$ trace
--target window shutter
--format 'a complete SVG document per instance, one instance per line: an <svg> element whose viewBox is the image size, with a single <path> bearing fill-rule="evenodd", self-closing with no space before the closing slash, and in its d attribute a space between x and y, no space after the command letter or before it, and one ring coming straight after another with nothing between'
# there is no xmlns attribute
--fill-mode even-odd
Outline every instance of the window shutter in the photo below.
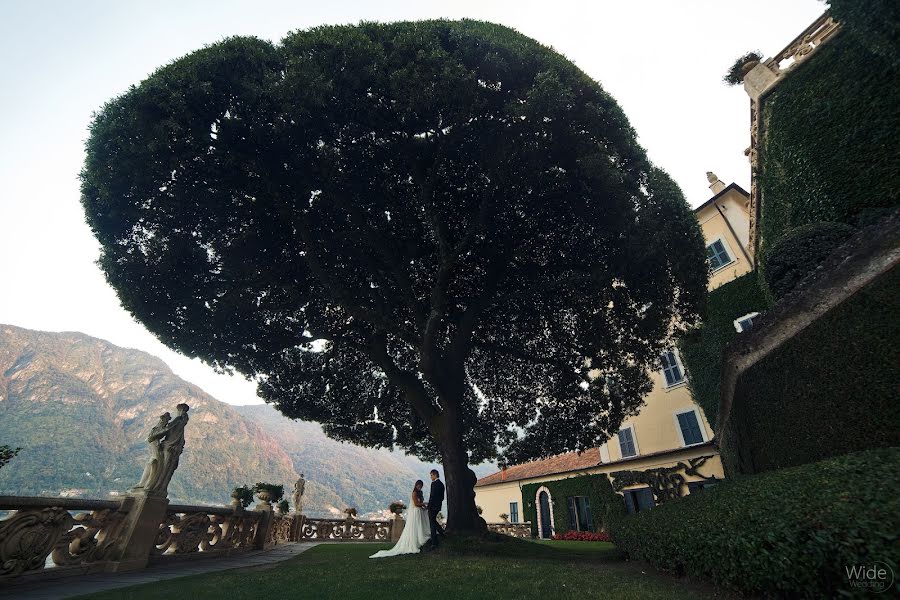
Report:
<svg viewBox="0 0 900 600"><path fill-rule="evenodd" d="M624 499L626 508L626 512L629 514L636 512L636 508L634 500L632 491L624 491Z"/></svg>
<svg viewBox="0 0 900 600"><path fill-rule="evenodd" d="M575 497L568 497L567 500L569 516L569 530L578 530L577 523L575 501Z"/></svg>

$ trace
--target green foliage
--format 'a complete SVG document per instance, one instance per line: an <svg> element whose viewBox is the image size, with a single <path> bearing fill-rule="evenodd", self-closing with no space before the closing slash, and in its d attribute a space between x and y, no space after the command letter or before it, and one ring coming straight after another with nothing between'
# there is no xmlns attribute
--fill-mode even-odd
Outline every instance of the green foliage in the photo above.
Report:
<svg viewBox="0 0 900 600"><path fill-rule="evenodd" d="M284 485L278 485L261 482L257 482L252 490L257 494L261 492L268 492L270 496L269 502L277 502L284 496Z"/></svg>
<svg viewBox="0 0 900 600"><path fill-rule="evenodd" d="M530 521L533 536L538 537L536 495L539 487L546 487L550 492L553 503L552 508L556 534L562 534L569 530L569 518L566 498L573 496L587 496L595 529L599 531L608 529L610 521L625 513L624 502L621 496L614 492L609 478L604 474L591 474L550 481L526 484L521 489L523 504L523 520Z"/></svg>
<svg viewBox="0 0 900 600"><path fill-rule="evenodd" d="M770 248L789 231L802 225L821 221L855 223L866 210L896 207L900 199L900 125L900 113L897 109L897 99L900 95L900 76L897 65L868 51L855 36L840 32L781 82L764 101L762 114L764 130L760 158L762 170L759 182L761 204L759 224L761 238L758 261L765 266ZM850 1L862 11L864 4Z"/></svg>
<svg viewBox="0 0 900 600"><path fill-rule="evenodd" d="M235 487L232 493L232 498L239 500L240 503L243 508L248 508L253 501L254 495L254 490L246 485Z"/></svg>
<svg viewBox="0 0 900 600"><path fill-rule="evenodd" d="M688 375L688 384L694 399L703 410L711 425L715 428L718 412L722 361L724 348L738 335L733 324L734 319L752 312L763 312L771 305L760 284L756 273L751 272L721 286L709 293L706 312L701 325L680 339L677 344Z"/></svg>
<svg viewBox="0 0 900 600"><path fill-rule="evenodd" d="M706 263L701 231L675 182L649 162L623 112L607 92L561 55L505 26L466 20L323 27L291 33L279 46L254 38L232 38L180 58L103 107L93 121L82 179L82 201L88 222L102 246L100 264L125 307L171 348L259 380L261 395L286 415L318 422L335 438L375 447L399 447L458 470L448 474L448 504L476 522L465 464L495 457L499 440L511 460L588 448L617 431L622 420L639 407L671 324L694 322L705 297ZM585 357L606 377L590 381ZM477 389L491 400L483 411ZM430 432L447 431L437 442Z"/></svg>
<svg viewBox="0 0 900 600"><path fill-rule="evenodd" d="M612 529L614 544L629 556L681 575L703 578L753 596L817 598L866 595L867 590L849 587L845 571L846 566L871 565L874 560L890 566L896 574L900 563L900 496L896 487L900 477L900 448L865 451L788 469L728 480L702 492L614 521Z"/></svg>
<svg viewBox="0 0 900 600"><path fill-rule="evenodd" d="M900 319L900 271L895 268L853 296L795 336L744 373L738 382L732 405L729 427L721 451L729 474L737 472L749 473L807 463L861 449L900 446L900 404L897 400L900 378L897 367L900 363Z"/></svg>
<svg viewBox="0 0 900 600"><path fill-rule="evenodd" d="M289 512L290 508L289 502L285 499L281 499L277 504L278 509L282 514L286 514Z"/></svg>
<svg viewBox="0 0 900 600"><path fill-rule="evenodd" d="M22 449L21 447L13 448L7 445L0 445L0 468L8 464Z"/></svg>
<svg viewBox="0 0 900 600"><path fill-rule="evenodd" d="M852 226L841 223L818 222L794 228L771 246L765 266L764 277L768 289L776 299L780 299L796 287L807 275L813 271L856 231Z"/></svg>
<svg viewBox="0 0 900 600"><path fill-rule="evenodd" d="M738 58L730 68L723 79L725 83L732 86L741 84L746 73L745 66L752 62L758 62L763 58L759 51L750 51Z"/></svg>
<svg viewBox="0 0 900 600"><path fill-rule="evenodd" d="M828 0L832 16L839 21L847 32L856 38L857 42L875 54L890 60L896 66L900 57L900 5L894 0Z"/></svg>

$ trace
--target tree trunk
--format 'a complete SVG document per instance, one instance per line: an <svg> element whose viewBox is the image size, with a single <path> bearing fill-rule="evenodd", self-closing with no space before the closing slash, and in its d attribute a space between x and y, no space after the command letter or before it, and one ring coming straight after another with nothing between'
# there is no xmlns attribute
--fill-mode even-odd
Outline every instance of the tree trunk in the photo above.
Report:
<svg viewBox="0 0 900 600"><path fill-rule="evenodd" d="M475 473L468 467L468 456L464 446L459 423L449 423L445 422L445 427L436 440L441 451L444 470L447 510L447 530L452 533L473 534L481 534L487 530L485 521L478 515L475 503L474 486L477 480Z"/></svg>

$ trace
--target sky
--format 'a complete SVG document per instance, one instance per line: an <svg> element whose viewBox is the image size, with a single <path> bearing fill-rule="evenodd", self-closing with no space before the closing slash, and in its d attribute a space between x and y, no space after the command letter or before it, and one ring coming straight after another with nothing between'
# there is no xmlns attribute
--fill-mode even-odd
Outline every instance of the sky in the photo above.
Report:
<svg viewBox="0 0 900 600"><path fill-rule="evenodd" d="M326 24L449 18L472 18L505 24L561 52L606 89L624 109L652 161L673 175L693 207L710 198L706 170L749 189L749 163L743 153L749 144L749 100L741 87L726 87L721 78L737 57L752 49L770 57L784 47L827 8L820 0L595 0L583 1L477 0L412 1L266 0L0 0L0 323L47 331L78 331L159 356L179 375L221 400L233 404L259 403L254 384L239 376L217 375L208 366L169 350L125 311L95 263L100 249L85 222L79 199L78 175L84 160L84 143L92 113L167 62L231 35L251 35L277 42L290 31Z"/></svg>

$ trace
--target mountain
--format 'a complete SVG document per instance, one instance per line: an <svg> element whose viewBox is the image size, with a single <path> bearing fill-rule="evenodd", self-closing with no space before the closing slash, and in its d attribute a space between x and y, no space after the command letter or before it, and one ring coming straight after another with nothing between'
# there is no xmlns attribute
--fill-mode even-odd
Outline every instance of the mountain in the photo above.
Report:
<svg viewBox="0 0 900 600"><path fill-rule="evenodd" d="M168 491L171 501L180 503L227 504L232 487L263 481L284 484L287 493L301 471L309 481L304 498L307 514L326 515L354 505L363 513L383 510L391 500L406 498L415 478L425 479L432 466L399 452L361 448L327 438L317 424L289 420L267 405L232 406L219 401L177 376L159 359L141 351L118 347L108 342L76 332L49 333L0 324L0 443L24 448L18 456L0 471L0 495L65 495L100 498L122 494L138 481L149 453L144 437L163 412L172 412L181 401L191 406L185 449ZM475 469L480 474L496 469L491 464Z"/></svg>
<svg viewBox="0 0 900 600"><path fill-rule="evenodd" d="M325 482L338 495L348 501L350 506L384 508L393 500L407 500L416 478L428 482L428 472L434 468L442 470L440 465L425 463L400 451L376 450L339 442L327 437L318 424L288 419L269 405L246 405L232 407L238 412L277 439L292 460L295 470L302 472L309 481ZM485 464L472 468L479 477L496 471L496 465Z"/></svg>

